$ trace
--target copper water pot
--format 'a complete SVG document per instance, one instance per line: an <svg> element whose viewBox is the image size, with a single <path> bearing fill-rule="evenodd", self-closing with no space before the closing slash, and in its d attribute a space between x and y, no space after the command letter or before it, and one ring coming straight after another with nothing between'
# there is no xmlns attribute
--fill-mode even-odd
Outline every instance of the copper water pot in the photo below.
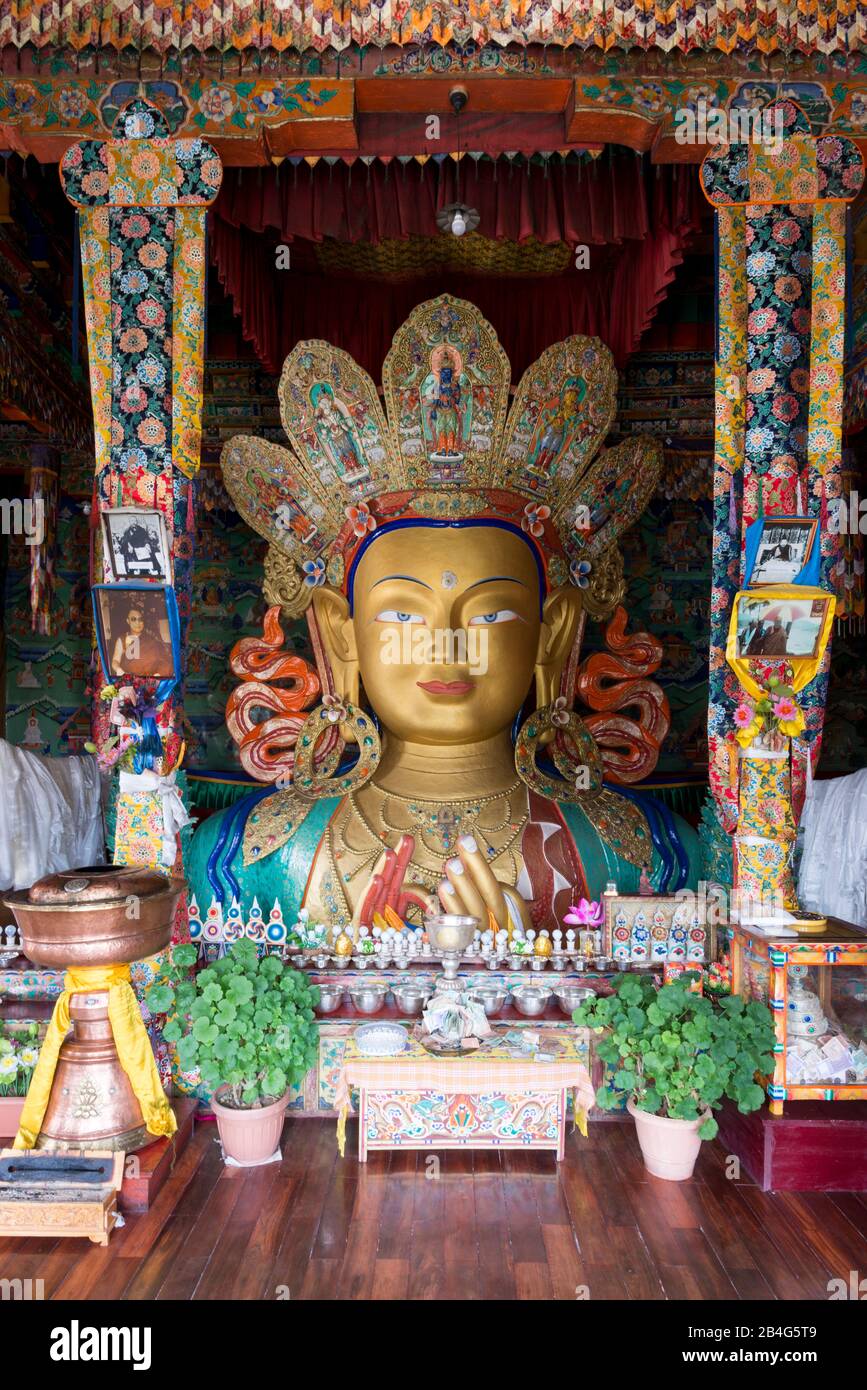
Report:
<svg viewBox="0 0 867 1390"><path fill-rule="evenodd" d="M144 1123L140 1106L118 1057L109 1019L107 989L89 993L75 993L70 1000L71 1033L62 1046L55 1071L49 1103L42 1121L36 1147L41 1150L100 1149L129 1152L154 1141Z"/></svg>
<svg viewBox="0 0 867 1390"><path fill-rule="evenodd" d="M96 866L44 876L29 889L13 893L2 899L14 915L21 933L23 953L36 965L56 969L133 963L157 953L169 945L176 903L185 881L142 867Z"/></svg>
<svg viewBox="0 0 867 1390"><path fill-rule="evenodd" d="M20 930L24 952L36 965L58 968L97 967L128 964L152 956L169 945L176 905L185 881L142 867L98 866L49 875L26 890L11 894L2 900L11 908ZM108 1016L108 989L75 992L70 1001L71 1032L61 1049L36 1147L57 1150L97 1148L130 1151L150 1142L140 1107L118 1057Z"/></svg>

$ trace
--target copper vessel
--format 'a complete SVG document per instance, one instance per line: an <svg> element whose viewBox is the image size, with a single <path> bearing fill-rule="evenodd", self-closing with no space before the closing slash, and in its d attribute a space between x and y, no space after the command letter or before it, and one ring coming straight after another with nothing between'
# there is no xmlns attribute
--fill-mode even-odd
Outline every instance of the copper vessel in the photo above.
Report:
<svg viewBox="0 0 867 1390"><path fill-rule="evenodd" d="M34 964L55 968L79 968L128 964L148 957L169 946L176 903L185 885L183 880L141 867L97 866L50 875L2 900L12 910L21 933L23 951ZM72 1030L61 1049L37 1147L53 1150L90 1149L135 1150L150 1141L139 1105L117 1055L108 1015L108 990L96 989L74 994L69 1004Z"/></svg>

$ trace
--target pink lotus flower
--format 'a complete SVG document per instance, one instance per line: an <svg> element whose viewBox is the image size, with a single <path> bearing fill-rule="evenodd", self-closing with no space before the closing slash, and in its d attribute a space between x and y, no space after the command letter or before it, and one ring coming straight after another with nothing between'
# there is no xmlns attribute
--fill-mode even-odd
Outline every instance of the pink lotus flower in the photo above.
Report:
<svg viewBox="0 0 867 1390"><path fill-rule="evenodd" d="M789 721L797 718L799 710L795 701L791 697L779 696L773 700L773 713L777 719Z"/></svg>
<svg viewBox="0 0 867 1390"><path fill-rule="evenodd" d="M599 928L602 924L604 915L601 902L591 901L581 898L577 906L571 905L563 920L566 925Z"/></svg>
<svg viewBox="0 0 867 1390"><path fill-rule="evenodd" d="M741 729L746 729L752 724L755 712L753 708L745 702L739 705L736 710L734 716L734 721L736 726Z"/></svg>

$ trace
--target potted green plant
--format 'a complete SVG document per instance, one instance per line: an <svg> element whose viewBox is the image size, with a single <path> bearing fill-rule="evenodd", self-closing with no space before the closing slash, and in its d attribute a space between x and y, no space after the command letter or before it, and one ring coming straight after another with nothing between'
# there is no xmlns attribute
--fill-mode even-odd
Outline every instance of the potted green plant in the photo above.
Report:
<svg viewBox="0 0 867 1390"><path fill-rule="evenodd" d="M765 1092L755 1077L773 1070L774 1028L767 1007L734 995L713 1001L692 991L689 983L698 977L690 971L677 980L658 989L650 977L627 972L617 980L613 995L588 1001L573 1013L575 1023L606 1033L596 1046L597 1055L611 1068L608 1079L597 1091L596 1102L602 1109L616 1109L627 1096L626 1108L635 1120L637 1135L647 1170L659 1177L681 1181L691 1176L703 1139L712 1139L719 1130L713 1113L727 1097L745 1114L761 1107Z"/></svg>
<svg viewBox="0 0 867 1390"><path fill-rule="evenodd" d="M21 1113L39 1053L38 1025L33 1023L11 1027L0 1022L0 1135L7 1137L17 1132Z"/></svg>
<svg viewBox="0 0 867 1390"><path fill-rule="evenodd" d="M225 1154L244 1166L265 1162L278 1146L291 1085L299 1083L312 1065L317 1053L318 1031L314 1016L319 991L304 974L288 966L276 955L259 956L255 944L243 938L224 956L195 975L190 972L198 954L196 946L176 945L146 995L150 1012L167 1015L162 1036L176 1047L179 1064L184 1071L198 1069L203 1084L212 1090L211 1102Z"/></svg>

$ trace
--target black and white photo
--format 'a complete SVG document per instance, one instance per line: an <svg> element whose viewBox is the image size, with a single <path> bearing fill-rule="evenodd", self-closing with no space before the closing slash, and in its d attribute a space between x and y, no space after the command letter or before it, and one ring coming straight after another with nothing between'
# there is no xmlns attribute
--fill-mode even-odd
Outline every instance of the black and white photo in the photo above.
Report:
<svg viewBox="0 0 867 1390"><path fill-rule="evenodd" d="M150 580L168 584L171 580L167 533L164 517L156 509L134 508L105 509L101 514L105 547L113 579L117 582L132 580Z"/></svg>
<svg viewBox="0 0 867 1390"><path fill-rule="evenodd" d="M749 582L750 587L793 583L805 567L812 551L818 522L810 519L767 518L763 525Z"/></svg>

